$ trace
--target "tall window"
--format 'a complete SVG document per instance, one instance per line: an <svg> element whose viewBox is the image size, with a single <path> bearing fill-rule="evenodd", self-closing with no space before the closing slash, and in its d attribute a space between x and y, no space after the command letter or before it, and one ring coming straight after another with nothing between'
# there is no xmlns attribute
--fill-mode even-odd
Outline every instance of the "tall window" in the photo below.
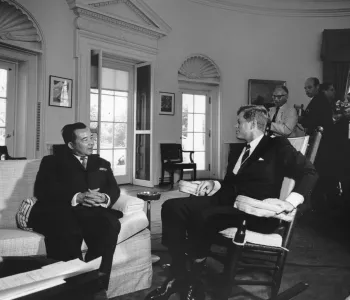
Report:
<svg viewBox="0 0 350 300"><path fill-rule="evenodd" d="M0 69L0 145L5 145L6 131L6 114L7 94L7 75L8 71L5 69Z"/></svg>
<svg viewBox="0 0 350 300"><path fill-rule="evenodd" d="M129 72L107 68L102 68L101 96L99 101L98 89L91 89L90 102L90 126L92 131L96 136L96 140L94 152L100 154L100 156L110 162L115 176L122 176L127 174L127 149L128 109L129 87Z"/></svg>
<svg viewBox="0 0 350 300"><path fill-rule="evenodd" d="M185 94L185 92L182 96L182 142L183 150L194 150L194 160L197 165L197 170L206 170L206 131L207 126L206 122L207 100L205 95L191 94ZM187 156L184 156L184 159L190 160Z"/></svg>

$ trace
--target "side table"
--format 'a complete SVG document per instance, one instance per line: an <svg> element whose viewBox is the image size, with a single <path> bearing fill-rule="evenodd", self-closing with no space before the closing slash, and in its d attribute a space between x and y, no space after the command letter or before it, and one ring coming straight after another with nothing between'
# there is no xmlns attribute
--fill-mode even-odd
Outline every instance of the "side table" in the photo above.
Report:
<svg viewBox="0 0 350 300"><path fill-rule="evenodd" d="M158 192L144 191L145 192L141 192L137 193L137 197L147 202L147 218L149 222L148 228L151 232L151 205L152 201L156 201L160 199L161 195L162 194ZM153 254L152 255L152 263L155 263L159 261L160 259L160 257Z"/></svg>

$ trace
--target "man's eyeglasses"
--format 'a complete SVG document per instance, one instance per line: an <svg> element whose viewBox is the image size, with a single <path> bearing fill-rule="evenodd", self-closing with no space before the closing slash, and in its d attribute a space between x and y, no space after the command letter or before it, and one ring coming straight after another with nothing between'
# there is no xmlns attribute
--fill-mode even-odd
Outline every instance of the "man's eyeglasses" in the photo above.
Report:
<svg viewBox="0 0 350 300"><path fill-rule="evenodd" d="M285 96L287 95L285 94L281 95L272 95L273 98L281 99L284 95Z"/></svg>

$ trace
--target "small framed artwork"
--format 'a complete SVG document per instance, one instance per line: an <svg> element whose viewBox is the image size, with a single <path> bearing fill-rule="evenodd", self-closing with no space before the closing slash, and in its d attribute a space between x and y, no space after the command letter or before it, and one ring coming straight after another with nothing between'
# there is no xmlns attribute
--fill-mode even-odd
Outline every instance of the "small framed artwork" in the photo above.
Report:
<svg viewBox="0 0 350 300"><path fill-rule="evenodd" d="M50 76L50 80L49 101L49 105L52 106L71 108L72 106L72 96L73 80L71 79L64 78L51 75Z"/></svg>
<svg viewBox="0 0 350 300"><path fill-rule="evenodd" d="M170 115L174 115L175 109L175 95L174 93L160 92L159 91L160 97L160 107L159 114Z"/></svg>
<svg viewBox="0 0 350 300"><path fill-rule="evenodd" d="M265 80L253 79L249 79L248 84L248 104L269 106L267 105L272 104L272 94L276 86L282 85L284 86L286 85L286 81L276 80Z"/></svg>

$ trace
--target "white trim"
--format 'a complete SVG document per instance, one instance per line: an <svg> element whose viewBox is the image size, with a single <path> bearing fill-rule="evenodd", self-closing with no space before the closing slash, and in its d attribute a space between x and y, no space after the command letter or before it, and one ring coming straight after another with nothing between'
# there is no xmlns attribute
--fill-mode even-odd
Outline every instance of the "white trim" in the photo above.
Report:
<svg viewBox="0 0 350 300"><path fill-rule="evenodd" d="M338 1L334 0L322 1L322 4L313 1L308 3L302 3L302 4L292 1L284 1L284 3L275 1L264 1L265 5L257 4L257 1L249 0L187 0L204 5L229 10L245 13L252 14L276 16L293 17L341 17L350 16L350 5L349 1Z"/></svg>

